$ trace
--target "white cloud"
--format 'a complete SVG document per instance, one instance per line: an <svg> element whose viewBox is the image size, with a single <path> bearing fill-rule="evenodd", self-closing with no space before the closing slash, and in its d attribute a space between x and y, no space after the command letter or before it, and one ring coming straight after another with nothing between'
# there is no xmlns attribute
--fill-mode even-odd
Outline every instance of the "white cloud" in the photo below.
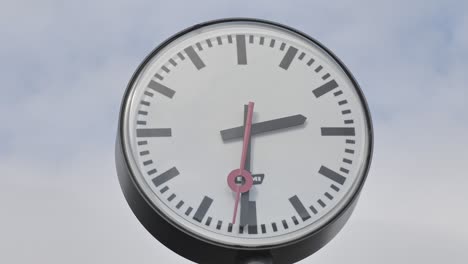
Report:
<svg viewBox="0 0 468 264"><path fill-rule="evenodd" d="M248 16L269 19L293 26L315 37L333 50L348 66L356 76L367 96L374 115L376 142L373 168L356 213L337 239L315 256L300 263L346 261L360 263L438 263L448 261L459 263L468 256L462 247L468 243L468 230L462 227L468 219L465 187L468 183L463 167L468 159L467 140L468 84L468 4L460 1L396 1L388 2L362 1L344 1L332 3L305 1L288 2L274 1L136 2L119 0L110 2L16 1L2 4L0 12L0 33L2 40L0 67L2 78L0 102L0 135L4 139L0 152L0 171L3 181L0 185L1 224L0 229L0 262L11 263L127 263L131 262L148 263L187 263L153 239L138 223L125 203L117 182L113 162L113 149L120 99L128 80L142 58L157 44L174 33L197 22L228 16Z"/></svg>

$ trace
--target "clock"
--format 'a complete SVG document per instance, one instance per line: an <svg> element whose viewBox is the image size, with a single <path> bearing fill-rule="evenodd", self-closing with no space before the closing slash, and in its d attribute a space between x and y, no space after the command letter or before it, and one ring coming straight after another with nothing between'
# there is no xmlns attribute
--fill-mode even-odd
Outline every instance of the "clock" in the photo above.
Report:
<svg viewBox="0 0 468 264"><path fill-rule="evenodd" d="M116 148L116 160L118 176L126 199L137 218L156 239L181 256L199 263L249 263L257 258L266 263L292 263L308 256L322 247L336 235L352 213L370 166L373 137L370 114L361 89L349 71L337 57L316 40L294 29L268 21L249 19L224 19L196 25L173 36L157 47L138 68L129 83L122 102Z"/></svg>

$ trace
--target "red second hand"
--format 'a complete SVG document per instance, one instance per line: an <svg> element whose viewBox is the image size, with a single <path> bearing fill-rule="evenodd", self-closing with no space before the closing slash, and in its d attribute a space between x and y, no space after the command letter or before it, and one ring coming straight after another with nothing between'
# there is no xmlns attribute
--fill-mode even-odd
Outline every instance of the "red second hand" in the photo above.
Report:
<svg viewBox="0 0 468 264"><path fill-rule="evenodd" d="M249 102L248 106L247 119L245 125L242 154L240 164L240 169L239 169L242 173L245 169L245 165L248 148L251 131L254 104L253 102ZM239 184L237 187L235 206L234 210L232 223L235 224L235 223L237 216L238 207L239 203L241 190Z"/></svg>

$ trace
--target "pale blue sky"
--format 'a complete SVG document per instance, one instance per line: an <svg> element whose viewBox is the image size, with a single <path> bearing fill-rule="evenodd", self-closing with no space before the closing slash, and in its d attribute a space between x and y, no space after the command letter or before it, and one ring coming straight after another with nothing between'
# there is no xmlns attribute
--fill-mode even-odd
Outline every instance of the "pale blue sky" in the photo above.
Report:
<svg viewBox="0 0 468 264"><path fill-rule="evenodd" d="M129 78L143 58L159 43L173 34L198 22L225 17L251 17L272 20L297 28L322 42L341 58L354 74L367 97L374 120L376 142L373 166L356 212L337 238L315 255L299 263L466 263L468 239L468 180L465 165L468 161L468 73L468 1L307 1L57 1L4 1L0 2L0 75L2 80L0 102L0 176L0 263L165 263L169 264L190 263L165 248L147 233L132 214L121 193L114 167L114 145L120 101Z"/></svg>

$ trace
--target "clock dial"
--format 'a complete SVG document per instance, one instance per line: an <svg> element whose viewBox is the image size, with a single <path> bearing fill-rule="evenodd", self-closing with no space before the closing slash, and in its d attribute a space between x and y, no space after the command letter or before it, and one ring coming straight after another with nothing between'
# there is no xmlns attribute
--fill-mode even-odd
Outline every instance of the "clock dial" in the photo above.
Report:
<svg viewBox="0 0 468 264"><path fill-rule="evenodd" d="M346 206L364 179L370 153L370 127L364 102L350 76L329 53L310 40L281 27L249 21L236 21L210 25L188 32L172 40L146 61L134 82L126 102L123 124L123 140L129 165L136 182L150 202L173 224L191 234L216 243L233 246L253 247L277 245L298 239L316 230L328 222Z"/></svg>

